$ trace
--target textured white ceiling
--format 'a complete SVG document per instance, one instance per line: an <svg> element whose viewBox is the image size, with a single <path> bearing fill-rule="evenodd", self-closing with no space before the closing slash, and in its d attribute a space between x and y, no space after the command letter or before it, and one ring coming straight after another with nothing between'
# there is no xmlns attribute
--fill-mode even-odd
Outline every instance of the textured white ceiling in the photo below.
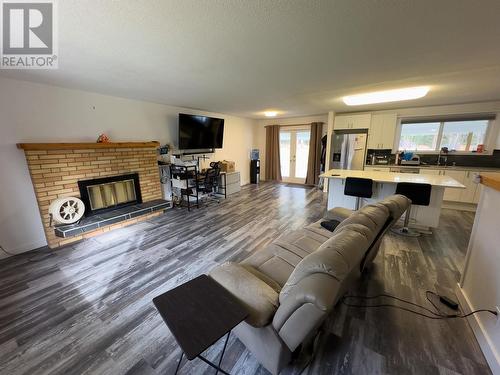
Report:
<svg viewBox="0 0 500 375"><path fill-rule="evenodd" d="M280 1L260 0L59 0L59 69L54 71L1 71L0 75L120 96L250 117L262 117L261 112L266 109L275 109L287 116L351 110L340 101L341 96L372 90L427 84L433 87L427 98L391 106L416 106L494 100L500 99L500 0L284 0ZM387 105L355 107L359 110L391 108Z"/></svg>

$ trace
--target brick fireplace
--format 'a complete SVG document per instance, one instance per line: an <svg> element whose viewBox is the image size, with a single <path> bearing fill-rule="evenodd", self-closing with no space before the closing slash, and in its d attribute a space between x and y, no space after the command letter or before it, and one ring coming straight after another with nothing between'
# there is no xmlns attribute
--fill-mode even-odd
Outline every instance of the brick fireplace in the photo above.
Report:
<svg viewBox="0 0 500 375"><path fill-rule="evenodd" d="M51 202L57 198L72 196L80 197L80 186L83 182L89 186L96 186L106 178L113 180L119 180L121 176L137 176L135 180L139 185L133 194L128 190L132 185L128 182L124 185L110 190L107 185L89 191L96 196L97 200L101 199L98 204L106 203L109 207L112 198L103 201L108 190L113 192L115 200L123 199L124 194L134 195L136 200L138 190L141 203L156 202L162 198L159 172L157 162L157 154L158 142L131 142L127 143L78 143L18 144L18 147L24 150L42 220L47 241L50 248L54 248L86 238L154 216L161 214L161 211L143 210L143 215L131 215L118 223L113 223L109 220L110 225L101 225L97 228L76 234L66 238L56 235L55 228L51 226L48 210ZM92 209L86 205L86 212L92 213ZM117 202L116 206L121 208L120 203L128 202ZM123 180L130 181L131 177ZM103 195L99 198L101 191Z"/></svg>

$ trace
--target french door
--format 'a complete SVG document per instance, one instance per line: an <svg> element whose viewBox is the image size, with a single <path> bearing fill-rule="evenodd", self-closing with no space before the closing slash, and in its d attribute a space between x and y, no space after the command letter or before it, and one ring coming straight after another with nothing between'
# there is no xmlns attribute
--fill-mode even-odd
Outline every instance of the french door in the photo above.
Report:
<svg viewBox="0 0 500 375"><path fill-rule="evenodd" d="M307 172L307 171L310 137L310 127L290 128L284 128L280 129L280 160L282 180L285 182L304 184Z"/></svg>

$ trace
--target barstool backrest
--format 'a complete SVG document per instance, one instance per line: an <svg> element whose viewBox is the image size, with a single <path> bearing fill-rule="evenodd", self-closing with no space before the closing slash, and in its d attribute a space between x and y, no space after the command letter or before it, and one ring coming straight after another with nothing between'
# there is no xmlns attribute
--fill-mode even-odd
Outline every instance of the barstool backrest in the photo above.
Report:
<svg viewBox="0 0 500 375"><path fill-rule="evenodd" d="M369 179L353 177L347 177L345 180L344 194L350 196L365 198L371 198L373 194L373 180Z"/></svg>
<svg viewBox="0 0 500 375"><path fill-rule="evenodd" d="M410 183L406 182L402 182L397 184L396 190L396 194L400 194L405 196L410 199L413 205L429 206L432 187L430 184Z"/></svg>

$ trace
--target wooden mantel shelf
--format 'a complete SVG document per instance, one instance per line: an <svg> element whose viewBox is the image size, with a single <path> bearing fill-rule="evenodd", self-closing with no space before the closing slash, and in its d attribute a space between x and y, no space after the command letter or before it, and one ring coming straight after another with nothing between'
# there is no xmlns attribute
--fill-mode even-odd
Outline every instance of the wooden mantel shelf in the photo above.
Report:
<svg viewBox="0 0 500 375"><path fill-rule="evenodd" d="M485 185L498 191L500 191L500 173L482 173L480 174L481 178L481 184Z"/></svg>
<svg viewBox="0 0 500 375"><path fill-rule="evenodd" d="M84 143L18 143L17 147L26 151L58 150L79 149L95 149L118 148L148 148L159 147L160 143L156 141L151 141L149 142L120 142L98 143L90 143L92 142Z"/></svg>

